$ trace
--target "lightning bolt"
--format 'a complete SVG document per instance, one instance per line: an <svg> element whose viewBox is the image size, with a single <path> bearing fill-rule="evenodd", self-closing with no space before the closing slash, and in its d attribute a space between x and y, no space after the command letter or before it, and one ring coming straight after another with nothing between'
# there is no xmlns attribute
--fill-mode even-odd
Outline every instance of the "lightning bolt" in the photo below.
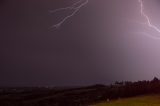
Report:
<svg viewBox="0 0 160 106"><path fill-rule="evenodd" d="M146 22L147 26L153 29L159 33L160 33L160 29L153 24L151 22L149 17L144 11L144 7L143 0L138 0L138 2L139 2L141 7L140 11L142 16L146 19ZM160 38L158 37L150 36L153 38ZM147 36L149 35L148 33Z"/></svg>
<svg viewBox="0 0 160 106"><path fill-rule="evenodd" d="M48 11L52 14L54 14L54 13L66 10L73 10L73 12L69 15L68 15L61 20L61 21L56 24L53 25L49 28L56 28L56 29L58 28L66 21L70 18L74 16L79 10L89 2L89 0L80 0L70 6L63 8L61 8L53 10ZM159 33L160 33L160 29L153 24L152 24L150 19L148 15L145 13L144 8L143 0L138 0L138 1L140 4L140 11L141 15L145 18L147 26L152 29ZM156 37L151 35L150 36L150 37L160 39L160 37ZM144 34L148 36L149 36L149 34L145 33L142 34Z"/></svg>
<svg viewBox="0 0 160 106"><path fill-rule="evenodd" d="M79 10L89 2L89 0L87 0L83 1L85 0L80 0L70 6L69 7L61 8L54 10L52 10L48 11L52 14L60 11L67 10L73 10L73 12L69 15L65 17L58 23L50 27L53 28L58 28L66 21L70 18L74 16Z"/></svg>

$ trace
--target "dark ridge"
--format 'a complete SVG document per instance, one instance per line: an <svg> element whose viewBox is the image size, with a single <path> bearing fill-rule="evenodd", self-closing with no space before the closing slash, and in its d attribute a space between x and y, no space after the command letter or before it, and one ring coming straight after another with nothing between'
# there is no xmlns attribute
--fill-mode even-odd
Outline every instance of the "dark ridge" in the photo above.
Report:
<svg viewBox="0 0 160 106"><path fill-rule="evenodd" d="M98 102L105 101L122 98L137 96L141 95L154 94L154 93L159 94L160 92L160 81L156 76L153 80L149 81L143 80L145 81L130 82L132 81L119 82L117 81L113 84L107 86L105 85L98 84L90 86L73 88L73 87L64 88L52 87L54 88L44 87L19 87L15 88L15 87L4 88L0 88L0 106L86 106L89 104L97 103Z"/></svg>

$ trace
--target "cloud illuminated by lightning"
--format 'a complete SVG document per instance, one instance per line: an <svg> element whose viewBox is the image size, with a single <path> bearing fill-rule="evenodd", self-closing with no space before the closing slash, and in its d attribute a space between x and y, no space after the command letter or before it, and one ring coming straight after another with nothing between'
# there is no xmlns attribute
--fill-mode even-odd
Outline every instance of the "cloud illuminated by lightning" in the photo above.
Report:
<svg viewBox="0 0 160 106"><path fill-rule="evenodd" d="M90 1L88 0L83 1L85 0L79 0L79 1L68 7L62 8L61 8L54 10L48 11L51 13L53 13L65 10L73 10L73 12L69 15L65 17L58 23L50 27L53 28L58 28L67 20L73 16L84 6ZM78 6L77 7L77 5L78 5Z"/></svg>
<svg viewBox="0 0 160 106"><path fill-rule="evenodd" d="M147 26L153 29L159 33L160 33L160 29L153 24L151 22L149 17L144 11L144 7L143 0L138 0L140 4L141 8L140 13L141 11L141 15L146 19L146 22ZM150 36L153 38L157 38L159 37ZM148 33L148 35L149 35L149 34Z"/></svg>

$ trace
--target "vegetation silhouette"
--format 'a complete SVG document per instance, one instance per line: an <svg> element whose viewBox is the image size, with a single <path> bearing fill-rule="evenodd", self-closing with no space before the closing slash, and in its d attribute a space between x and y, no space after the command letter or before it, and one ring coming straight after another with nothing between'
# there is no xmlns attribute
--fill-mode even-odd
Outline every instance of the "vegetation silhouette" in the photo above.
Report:
<svg viewBox="0 0 160 106"><path fill-rule="evenodd" d="M160 81L158 78L154 77L152 81L145 81L147 80L133 82L129 81L124 81L118 82L117 80L114 84L108 85L97 84L95 85L83 87L67 88L57 88L35 87L24 87L18 88L20 87L12 88L0 88L0 106L87 106L88 104L97 103L103 101L108 101L117 99L122 98L134 97L135 96L153 94L159 94L160 92Z"/></svg>

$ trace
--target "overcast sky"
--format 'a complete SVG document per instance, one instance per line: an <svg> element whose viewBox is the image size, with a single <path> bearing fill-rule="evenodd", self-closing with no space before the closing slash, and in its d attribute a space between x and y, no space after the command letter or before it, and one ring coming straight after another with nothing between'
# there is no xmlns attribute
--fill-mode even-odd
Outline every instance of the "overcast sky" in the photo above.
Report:
<svg viewBox="0 0 160 106"><path fill-rule="evenodd" d="M53 86L88 85L100 83L103 84L108 84L118 80L118 81L127 80L135 81L140 80L150 80L155 76L160 78L160 39L157 39L160 34L154 30L148 27L145 23L145 19L140 12L140 3L136 0L90 0L88 4L82 7L74 16L69 19L58 29L50 29L50 27L60 21L66 16L72 12L71 10L58 12L54 14L50 14L48 11L63 7L66 7L76 2L78 0L1 0L0 3L0 67L0 85L15 86L43 86L49 85ZM150 17L153 24L160 28L160 17L159 12L160 8L160 4L159 0L144 0L145 13ZM155 36L155 39L149 36Z"/></svg>

